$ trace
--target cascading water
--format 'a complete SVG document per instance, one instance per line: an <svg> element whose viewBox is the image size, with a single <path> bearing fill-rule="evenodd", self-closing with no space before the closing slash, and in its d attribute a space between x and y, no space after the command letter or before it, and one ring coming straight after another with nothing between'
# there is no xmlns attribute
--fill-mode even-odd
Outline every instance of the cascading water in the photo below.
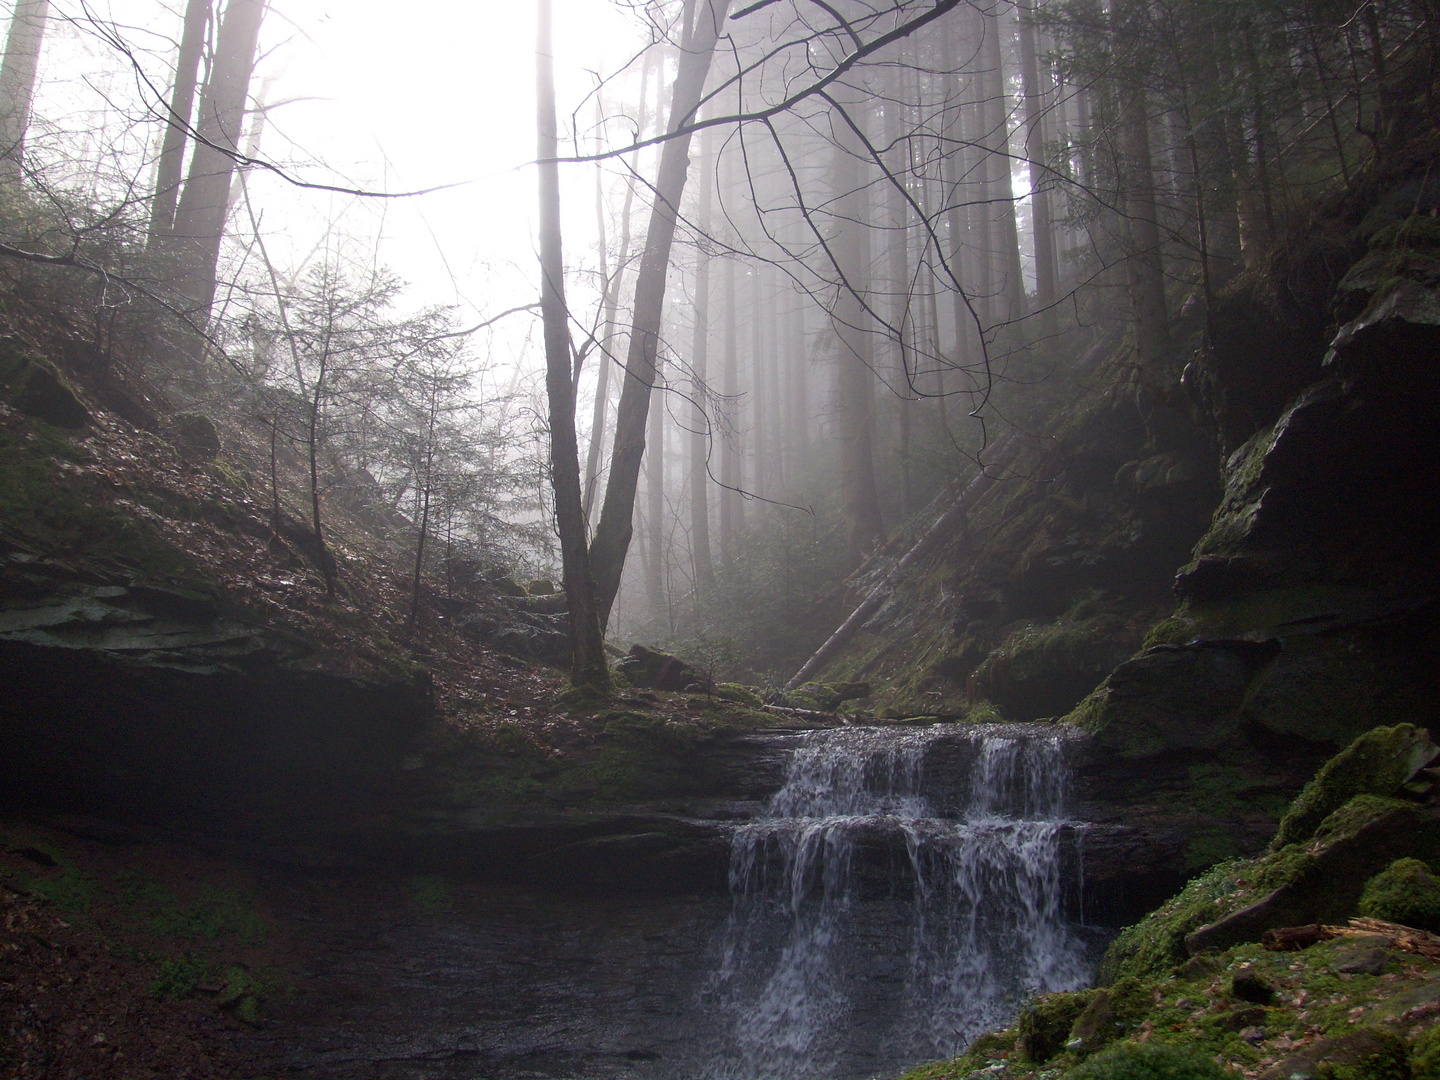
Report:
<svg viewBox="0 0 1440 1080"><path fill-rule="evenodd" d="M794 754L784 784L760 819L736 829L730 866L733 910L705 999L719 1027L705 1072L715 1080L741 1080L862 1077L959 1052L974 1035L1009 1021L1030 993L1080 987L1091 972L1084 939L1064 917L1061 863L1067 774L1063 739L1039 724L980 728L941 726L920 730L843 729L809 733ZM927 778L927 762L940 745L960 762L948 770L949 785Z"/></svg>

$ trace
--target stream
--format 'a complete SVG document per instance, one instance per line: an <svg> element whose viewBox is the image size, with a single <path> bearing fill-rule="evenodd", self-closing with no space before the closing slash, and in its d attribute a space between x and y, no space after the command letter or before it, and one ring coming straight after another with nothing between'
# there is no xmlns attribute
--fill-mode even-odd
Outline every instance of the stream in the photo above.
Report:
<svg viewBox="0 0 1440 1080"><path fill-rule="evenodd" d="M263 1037L277 1066L315 1076L395 1078L645 1080L851 1080L896 1074L920 1061L956 1055L977 1034L1009 1022L1028 995L1085 985L1105 933L1085 928L1079 902L1084 828L1066 818L1069 738L1048 725L915 728L849 728L774 735L789 755L783 783L756 815L733 825L728 897L567 899L496 890L459 891L446 910L423 912L375 892L277 885L276 900L294 919L314 925L311 970L323 993L289 1023Z"/></svg>

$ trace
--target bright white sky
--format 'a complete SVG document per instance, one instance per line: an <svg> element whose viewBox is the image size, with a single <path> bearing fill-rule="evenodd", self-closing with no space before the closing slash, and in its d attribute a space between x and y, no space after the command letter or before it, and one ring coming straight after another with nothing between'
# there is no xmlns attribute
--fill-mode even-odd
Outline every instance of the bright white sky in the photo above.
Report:
<svg viewBox="0 0 1440 1080"><path fill-rule="evenodd" d="M259 72L277 76L268 96L275 100L311 98L276 110L266 150L279 156L317 156L361 185L408 191L459 182L463 186L419 198L355 204L346 196L303 195L300 199L321 214L344 208L353 231L382 234L381 259L414 284L416 301L456 303L485 314L530 301L539 292L534 266L535 170L525 166L535 154L533 2L492 0L430 4L425 15L397 19L395 3L376 0L274 0L266 38L286 40ZM622 64L642 38L634 16L605 0L556 0L557 75L562 122L594 84L593 71ZM594 236L593 169L568 167L569 261L588 255ZM296 198L271 179L260 196L267 201Z"/></svg>
<svg viewBox="0 0 1440 1080"><path fill-rule="evenodd" d="M411 284L406 305L456 304L462 320L475 321L538 296L534 234L536 196L534 90L534 0L452 0L420 6L404 17L393 0L273 0L262 34L262 59L250 92L285 105L272 109L260 156L289 164L294 175L316 182L398 191L456 184L454 188L411 199L378 200L301 190L265 173L251 173L250 189L272 257L281 263L299 261L324 234L326 221L339 220L341 232L374 247L379 260ZM52 0L52 22L42 65L37 114L82 131L104 99L135 99L134 83L122 58L68 21L88 12L114 21L141 54L150 53L151 78L168 91L172 42L179 37L181 0ZM562 128L595 82L595 70L615 71L648 36L635 14L613 0L554 0L558 93ZM594 167L569 166L564 169L567 263L594 265ZM495 344L512 348L524 334L518 326ZM587 106L580 123L587 129L593 114Z"/></svg>

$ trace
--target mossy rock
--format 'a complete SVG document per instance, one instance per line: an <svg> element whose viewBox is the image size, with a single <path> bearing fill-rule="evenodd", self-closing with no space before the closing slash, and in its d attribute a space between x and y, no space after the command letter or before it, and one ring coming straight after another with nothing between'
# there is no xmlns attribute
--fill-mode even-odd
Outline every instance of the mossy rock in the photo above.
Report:
<svg viewBox="0 0 1440 1080"><path fill-rule="evenodd" d="M749 706L753 708L761 708L764 704L763 699L750 688L740 684L732 683L721 683L715 685L712 692L714 696L723 700Z"/></svg>
<svg viewBox="0 0 1440 1080"><path fill-rule="evenodd" d="M1413 1044L1409 1064L1413 1080L1440 1080L1440 1024L1423 1031Z"/></svg>
<svg viewBox="0 0 1440 1080"><path fill-rule="evenodd" d="M1360 794L1387 796L1394 794L1440 752L1424 730L1410 724L1399 724L1392 727L1378 727L1361 736L1324 765L1301 792L1280 822L1271 850L1309 839L1327 816Z"/></svg>
<svg viewBox="0 0 1440 1080"><path fill-rule="evenodd" d="M1091 733L1098 748L1131 760L1155 757L1179 751L1214 750L1237 741L1242 731L1240 709L1255 673L1274 655L1263 643L1230 641L1182 647L1158 648L1127 661L1110 673L1103 683L1063 719Z"/></svg>
<svg viewBox="0 0 1440 1080"><path fill-rule="evenodd" d="M1041 995L1028 1002L1021 1012L1016 1027L1020 1049L1030 1063L1043 1064L1061 1053L1065 1048L1071 1029L1099 991L1088 990L1076 992L1060 992Z"/></svg>
<svg viewBox="0 0 1440 1080"><path fill-rule="evenodd" d="M222 448L219 432L212 420L204 414L191 412L177 415L173 422L175 430L177 448L187 461L212 462L218 455Z"/></svg>
<svg viewBox="0 0 1440 1080"><path fill-rule="evenodd" d="M1123 930L1111 944L1100 964L1099 982L1113 982L1127 976L1162 977L1199 952L1259 939L1268 928L1340 921L1356 912L1363 883L1398 857L1417 855L1430 858L1440 856L1440 821L1429 810L1413 802L1361 794L1327 817L1307 845L1291 844L1255 860L1236 860L1218 865L1189 883L1180 893L1143 920Z"/></svg>
<svg viewBox="0 0 1440 1080"><path fill-rule="evenodd" d="M1168 973L1187 959L1186 935L1212 922L1233 908L1233 898L1250 863L1242 860L1234 860L1216 866L1188 883L1179 893L1139 922L1122 930L1106 951L1099 967L1096 979L1103 984L1111 983L1126 975L1157 977Z"/></svg>
<svg viewBox="0 0 1440 1080"><path fill-rule="evenodd" d="M1361 915L1385 920L1430 931L1440 931L1440 881L1425 862L1414 858L1401 858L1368 881L1357 907Z"/></svg>
<svg viewBox="0 0 1440 1080"><path fill-rule="evenodd" d="M1376 1027L1365 1027L1338 1037L1319 1041L1261 1074L1261 1080L1412 1080L1409 1046L1393 1032Z"/></svg>
<svg viewBox="0 0 1440 1080"><path fill-rule="evenodd" d="M1082 1056L1093 1054L1110 1044L1140 1021L1153 1006L1152 989L1149 983L1134 976L1126 976L1115 981L1110 987L1097 991L1087 999L1083 1010L1076 1019L1066 1041L1066 1049Z"/></svg>
<svg viewBox="0 0 1440 1080"><path fill-rule="evenodd" d="M1125 1042L1097 1054L1068 1073L1069 1080L1229 1080L1230 1075L1209 1057L1188 1048L1171 1045Z"/></svg>
<svg viewBox="0 0 1440 1080"><path fill-rule="evenodd" d="M62 428L77 429L86 427L91 421L90 413L77 397L65 379L48 364L34 357L9 350L5 355L0 355L0 383L4 383L6 399L19 411Z"/></svg>
<svg viewBox="0 0 1440 1080"><path fill-rule="evenodd" d="M1062 619L1048 623L1030 624L1011 634L977 666L973 673L973 692L997 704L1009 716L1022 720L1068 712L1077 701L1134 652L1139 639L1134 627L1114 615L1102 615L1080 620Z"/></svg>
<svg viewBox="0 0 1440 1080"><path fill-rule="evenodd" d="M871 697L872 691L871 683L865 682L816 683L811 681L785 694L785 701L792 707L824 712L836 712L844 702Z"/></svg>
<svg viewBox="0 0 1440 1080"><path fill-rule="evenodd" d="M692 686L710 687L710 680L705 672L675 656L637 644L633 646L625 656L614 665L615 670L623 674L631 686L673 691L683 691Z"/></svg>
<svg viewBox="0 0 1440 1080"><path fill-rule="evenodd" d="M1221 949L1245 941L1257 941L1268 929L1322 922L1338 922L1356 913L1364 882L1395 859L1414 854L1434 859L1440 852L1440 820L1433 811L1411 802L1361 794L1327 817L1306 845L1291 844L1260 859L1255 866L1250 903L1186 937L1186 949L1192 954L1209 949Z"/></svg>

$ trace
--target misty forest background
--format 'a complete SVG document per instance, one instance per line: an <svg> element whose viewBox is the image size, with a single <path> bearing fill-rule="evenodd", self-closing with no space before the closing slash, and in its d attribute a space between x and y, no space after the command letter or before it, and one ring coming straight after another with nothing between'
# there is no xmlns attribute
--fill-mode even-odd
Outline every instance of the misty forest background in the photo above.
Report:
<svg viewBox="0 0 1440 1080"><path fill-rule="evenodd" d="M574 396L578 490L607 636L665 647L747 682L787 680L847 613L840 584L888 541L935 518L980 471L1011 483L1045 483L1014 468L1015 450L1119 385L1137 396L1155 454L1180 435L1164 421L1226 284L1268 257L1273 242L1377 153L1405 95L1392 77L1418 55L1440 56L1436 0L893 0L667 1L624 4L637 36L629 52L595 57L588 90L557 101L565 332L548 340ZM18 0L0 76L0 281L12 333L48 342L137 427L157 415L204 417L231 430L227 455L266 496L270 515L311 551L327 594L344 596L354 545L331 529L335 507L348 500L397 525L407 590L390 617L407 628L444 617L443 601L475 583L562 577L549 440L557 386L546 387L539 268L532 262L518 304L501 295L475 319L408 286L380 262L378 238L344 216L301 212L304 228L269 209L277 192L341 207L431 196L349 182L317 160L267 150L288 103L266 75L266 34L286 23L285 0L195 0L127 21L93 4ZM456 139L471 138L466 117L515 102L452 102ZM475 203L474 215L533 216L534 206ZM518 53L528 39L475 44Z"/></svg>

